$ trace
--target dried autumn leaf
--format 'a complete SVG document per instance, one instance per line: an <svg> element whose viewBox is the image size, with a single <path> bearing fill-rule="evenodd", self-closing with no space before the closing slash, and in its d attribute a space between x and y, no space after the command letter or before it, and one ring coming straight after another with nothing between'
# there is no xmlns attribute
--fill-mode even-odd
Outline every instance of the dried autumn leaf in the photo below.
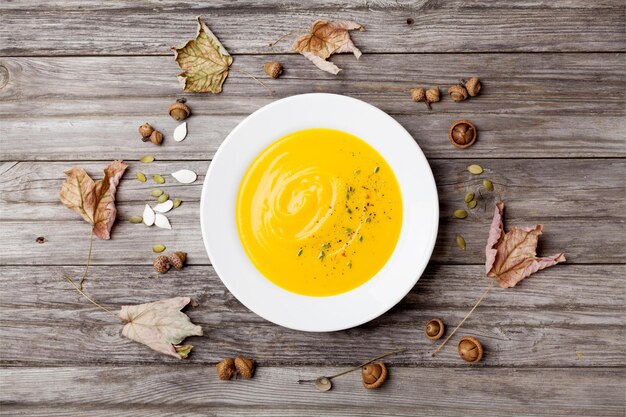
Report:
<svg viewBox="0 0 626 417"><path fill-rule="evenodd" d="M523 279L540 270L565 261L564 252L548 257L536 257L536 250L538 239L542 233L543 225L537 225L533 228L524 228L512 227L505 234L502 220L504 206L504 202L497 202L486 248L486 258L485 271L488 276L494 278L502 288L509 288L514 286Z"/></svg>
<svg viewBox="0 0 626 417"><path fill-rule="evenodd" d="M353 53L357 60L361 55L361 51L355 46L350 37L349 30L364 30L363 26L355 22L347 21L337 21L317 20L313 24L309 33L301 36L296 40L293 46L293 50L300 53L316 65L320 69L336 75L341 69L327 60L333 53Z"/></svg>
<svg viewBox="0 0 626 417"><path fill-rule="evenodd" d="M122 330L122 335L130 339L143 344L156 351L181 359L188 355L193 346L180 344L187 336L202 336L203 332L201 327L192 323L187 315L179 311L192 301L189 297L177 297L150 303L130 306L124 306L120 309L119 316L126 323Z"/></svg>
<svg viewBox="0 0 626 417"><path fill-rule="evenodd" d="M178 75L184 84L184 91L189 92L202 92L221 93L223 84L228 75L229 69L233 62L233 58L223 46L218 39L204 23L199 16L197 17L198 25L198 31L195 39L189 40L184 46L171 48L175 51L175 60L184 71Z"/></svg>
<svg viewBox="0 0 626 417"><path fill-rule="evenodd" d="M83 168L75 167L65 172L67 177L63 184L59 197L61 201L69 208L80 214L84 220L93 225L93 233L101 239L110 240L110 232L116 218L115 195L118 184L128 165L121 161L114 161L104 169L105 176L102 180L94 181Z"/></svg>

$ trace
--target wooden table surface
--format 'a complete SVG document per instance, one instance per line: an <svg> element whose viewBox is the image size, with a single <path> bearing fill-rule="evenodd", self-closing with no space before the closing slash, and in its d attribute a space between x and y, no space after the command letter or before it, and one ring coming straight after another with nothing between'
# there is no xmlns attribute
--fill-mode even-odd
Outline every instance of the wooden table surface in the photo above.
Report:
<svg viewBox="0 0 626 417"><path fill-rule="evenodd" d="M452 1L214 0L210 2L103 0L1 1L0 6L0 237L1 337L0 412L4 415L79 415L83 416L188 415L288 416L423 415L527 416L532 415L621 416L625 415L625 215L626 211L625 8L623 0ZM277 327L250 312L230 294L213 271L201 240L198 210L201 186L212 156L229 131L251 112L278 98L309 92L340 93L367 101L394 116L415 138L428 158L435 175L440 198L440 233L428 269L414 288L392 311L356 329L313 335ZM118 222L109 241L96 240L86 292L110 308L187 294L200 302L187 313L206 333L188 340L195 346L190 358L179 362L119 336L120 325L88 304L61 277L81 275L86 256L90 227L58 201L65 169L80 165L99 178L107 161L124 158L131 165L118 192ZM545 225L539 253L566 252L567 262L534 275L512 290L495 289L438 357L430 357L434 346L422 334L425 321L439 316L450 326L459 322L487 284L482 262L492 210L477 210L465 221L451 219L451 212L462 205L463 194L481 181L464 170L471 162L483 165L506 204L508 225ZM169 47L193 38L200 14L235 58L235 67L261 77L275 92L272 96L242 72L231 72L222 94L183 95L176 79L178 69ZM316 18L352 19L367 27L352 37L365 54L357 61L350 55L332 57L343 70L337 77L320 71L303 57L290 51L293 37L270 48L267 44L291 30L305 31ZM135 172L168 173L187 167L201 174L198 182L184 186L168 181L163 188L185 202L170 215L173 231L141 228L124 220L141 212L151 185L134 180ZM379 353L405 345L408 353L389 358L390 380L378 391L364 390L357 372L336 380L334 389L324 394L295 381L336 372ZM410 87L438 85L442 90L472 74L482 77L483 94L460 104L445 98L430 111L409 99ZM239 355L255 357L260 365L253 380L217 381L213 366L220 358ZM189 252L189 268L157 277L151 266L153 243ZM449 124L463 117L475 122L480 133L478 143L463 152L452 147L446 138ZM166 113L168 104L184 95L193 109L187 140L175 144L170 135L176 124ZM470 367L458 358L455 347L461 334L476 335L487 351L483 362ZM160 148L139 142L136 127L147 120L166 132L166 140ZM287 70L279 80L267 79L261 66L270 59L282 62ZM456 233L466 237L467 251L461 251L453 244ZM137 161L144 154L154 154L158 161L146 167Z"/></svg>

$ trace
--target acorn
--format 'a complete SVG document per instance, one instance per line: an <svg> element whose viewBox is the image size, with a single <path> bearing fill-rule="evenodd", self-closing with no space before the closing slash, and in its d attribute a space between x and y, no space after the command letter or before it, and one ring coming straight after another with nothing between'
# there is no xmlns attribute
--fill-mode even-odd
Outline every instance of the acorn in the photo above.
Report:
<svg viewBox="0 0 626 417"><path fill-rule="evenodd" d="M477 129L470 121L466 120L458 120L453 123L450 127L448 133L450 142L456 147L462 149L466 148L474 144L477 138Z"/></svg>
<svg viewBox="0 0 626 417"><path fill-rule="evenodd" d="M168 111L169 115L176 120L179 121L186 119L190 115L191 111L189 107L185 104L186 100L184 99L178 99L177 101L169 106Z"/></svg>
<svg viewBox="0 0 626 417"><path fill-rule="evenodd" d="M269 76L274 79L278 78L282 73L283 69L282 65L278 62L269 62L264 65L263 69L265 73Z"/></svg>
<svg viewBox="0 0 626 417"><path fill-rule="evenodd" d="M157 256L153 263L153 266L156 271L157 272L161 274L165 273L169 270L170 266L168 259L168 257L162 255L158 255L160 256Z"/></svg>
<svg viewBox="0 0 626 417"><path fill-rule="evenodd" d="M167 256L167 259L169 263L174 269L178 270L182 269L185 263L186 259L186 253L181 251L177 251L172 253Z"/></svg>
<svg viewBox="0 0 626 417"><path fill-rule="evenodd" d="M464 82L465 87L469 95L470 96L472 97L477 96L481 89L481 86L480 79L477 77L471 77L470 79Z"/></svg>
<svg viewBox="0 0 626 417"><path fill-rule="evenodd" d="M458 84L448 88L448 93L450 96L455 102L459 102L464 100L468 98L468 93L466 89L461 85Z"/></svg>
<svg viewBox="0 0 626 417"><path fill-rule="evenodd" d="M145 123L139 127L138 130L144 142L149 140L151 134L153 133L154 129L149 123Z"/></svg>
<svg viewBox="0 0 626 417"><path fill-rule="evenodd" d="M412 88L410 91L412 100L416 102L421 102L426 100L426 91L424 88L418 87L420 88Z"/></svg>
<svg viewBox="0 0 626 417"><path fill-rule="evenodd" d="M362 379L364 387L368 389L376 389L380 387L385 381L388 374L386 366L383 362L377 362L366 365L362 367Z"/></svg>
<svg viewBox="0 0 626 417"><path fill-rule="evenodd" d="M255 368L255 363L254 359L237 357L234 362L237 372L244 378L249 379L253 377Z"/></svg>
<svg viewBox="0 0 626 417"><path fill-rule="evenodd" d="M483 353L483 349L482 345L479 340L471 336L463 336L460 341L458 345L458 352L461 358L470 363L474 363L478 362L482 359Z"/></svg>
<svg viewBox="0 0 626 417"><path fill-rule="evenodd" d="M153 144L157 145L161 145L161 144L163 140L163 135L160 131L154 130L151 134L149 138L149 139Z"/></svg>
<svg viewBox="0 0 626 417"><path fill-rule="evenodd" d="M431 87L433 88L429 88L426 92L426 99L428 103L440 102L440 91L438 87Z"/></svg>
<svg viewBox="0 0 626 417"><path fill-rule="evenodd" d="M425 333L428 339L433 340L437 340L441 338L444 334L445 328L444 324L441 319L435 318L427 322L425 329Z"/></svg>
<svg viewBox="0 0 626 417"><path fill-rule="evenodd" d="M225 358L216 364L216 369L219 380L230 380L235 374L236 370L234 360L233 358Z"/></svg>

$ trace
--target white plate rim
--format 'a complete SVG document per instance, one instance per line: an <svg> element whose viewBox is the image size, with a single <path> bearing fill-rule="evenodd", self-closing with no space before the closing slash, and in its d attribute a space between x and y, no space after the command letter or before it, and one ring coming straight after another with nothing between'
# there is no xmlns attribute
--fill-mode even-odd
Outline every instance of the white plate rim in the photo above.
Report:
<svg viewBox="0 0 626 417"><path fill-rule="evenodd" d="M296 330L318 332L343 330L368 322L385 313L403 299L419 280L431 257L437 237L439 216L438 196L433 174L428 162L416 141L397 121L378 108L361 100L343 95L322 93L307 93L288 97L269 103L248 116L233 129L221 144L208 168L202 189L200 216L203 242L216 273L231 293L249 309L270 322ZM354 290L331 297L308 297L286 291L272 283L259 273L248 258L240 242L235 223L235 203L239 183L250 162L269 144L290 132L311 127L338 128L336 122L344 128L339 128L357 136L374 146L385 158L394 171L400 183L403 200L403 226L397 246L389 261L373 278ZM407 234L417 231L413 211L415 207L429 216L426 235L419 243L419 258L410 266L409 259L402 261L406 265L399 271L397 254L401 246L416 241ZM415 202L411 184L405 177L406 163L416 163L424 176L418 190L424 193ZM255 130L255 137L260 136L259 142L248 142L242 151L244 155L237 162L233 142L243 140L244 131L253 129L251 122L260 126L260 130ZM380 139L382 126L370 126L378 135L370 134L362 124L378 122L387 124L385 128L397 136L393 144L383 144ZM399 151L388 151L399 145L407 158L401 166L394 156L392 162L386 155L396 155ZM358 119L358 124L345 127L347 122L333 119L333 113L347 111L341 118ZM262 133L264 116L269 121L284 118L283 123L270 125L268 131ZM293 114L307 108L317 109L313 114ZM385 286L394 289L381 296L376 291L386 291ZM350 310L356 306L360 308L356 315ZM230 218L218 220L217 213ZM403 253L411 254L411 247L406 247ZM397 282L394 274L401 274L401 281ZM221 195L218 199L209 198L213 194ZM225 180L231 184L220 189ZM364 112L368 116L359 118L360 112ZM278 111L292 114L271 114ZM360 303L363 297L371 302ZM232 175L224 175L230 169Z"/></svg>

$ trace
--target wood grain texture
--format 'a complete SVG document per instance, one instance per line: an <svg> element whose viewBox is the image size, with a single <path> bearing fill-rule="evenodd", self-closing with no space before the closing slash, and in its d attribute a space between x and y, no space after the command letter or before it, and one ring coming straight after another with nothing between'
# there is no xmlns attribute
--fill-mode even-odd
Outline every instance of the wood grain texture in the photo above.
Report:
<svg viewBox="0 0 626 417"><path fill-rule="evenodd" d="M323 394L310 385L296 383L296 379L313 377L341 370L333 367L298 368L286 367L277 368L260 366L253 380L218 381L211 366L76 367L66 368L4 368L0 380L0 400L19 400L28 405L53 407L59 404L68 404L74 407L85 405L109 406L115 409L144 405L159 406L171 409L175 407L204 407L207 414L224 415L233 407L233 414L249 415L251 410L261 410L262 415L271 415L272 409L288 409L295 412L326 414L348 409L355 413L364 410L366 415L393 413L429 416L434 414L447 415L536 415L585 415L622 416L624 402L624 384L614 377L623 370L618 368L594 369L528 369L474 369L467 367L460 369L427 369L394 366L391 358L390 378L377 392L363 389L358 373L335 380L334 390ZM42 387L36 396L32 395L32 388ZM69 396L68 387L73 387Z"/></svg>
<svg viewBox="0 0 626 417"><path fill-rule="evenodd" d="M187 294L198 301L198 307L189 309L188 314L195 323L203 327L206 336L186 339L196 347L186 363L214 363L227 356L249 355L268 365L350 365L356 351L365 358L402 346L410 347L408 352L393 359L394 363L423 367L464 367L455 350L459 335L435 358L430 355L436 345L423 336L423 326L431 317L441 317L449 327L459 322L488 283L482 266L442 266L432 265L400 304L374 321L350 330L330 333L306 333L289 330L269 323L249 311L228 292L211 267L201 266L157 276L151 266L125 267L93 267L85 286L86 291L99 302L113 309L125 305L142 303ZM626 350L623 344L625 307L622 302L626 289L622 278L625 266L585 266L563 265L544 271L511 290L495 289L465 325L461 334L471 334L481 339L486 349L485 359L476 367L589 367L622 365ZM76 278L82 271L82 267L3 267L0 276L2 288L0 343L4 363L18 366L56 364L153 364L178 362L121 337L119 333L121 325L93 307L61 278L64 273ZM25 294L22 286L15 283L23 283L38 291Z"/></svg>
<svg viewBox="0 0 626 417"><path fill-rule="evenodd" d="M480 264L484 262L484 249L493 211L493 198L499 198L507 203L505 218L508 225L532 225L542 223L545 229L540 241L539 253L549 254L565 251L570 263L623 263L626 245L624 215L626 208L626 191L623 179L615 173L626 170L626 162L620 159L490 160L431 160L440 198L440 223L438 239L432 261L436 263L467 264ZM150 164L132 163L118 194L118 222L114 228L112 242L95 240L92 261L97 264L147 264L152 261L151 245L161 243L172 249L188 251L190 264L207 264L208 260L202 241L199 224L199 202L204 174L209 165L209 161L157 162ZM5 163L0 170L0 197L3 208L0 212L5 238L0 244L0 264L82 264L88 244L89 226L58 201L58 191L64 178L63 172L73 166L82 166L98 178L105 162L76 162L50 163ZM154 201L148 194L157 185L150 182L143 184L134 179L135 172L140 170L149 176L155 173L165 174L183 168L189 168L200 174L199 180L189 185L178 184L168 175L162 188L173 198L180 198L185 202L169 214L173 231L131 224L124 220L133 215L140 215L145 204ZM454 219L451 214L455 209L464 207L463 198L468 191L480 192L482 178L490 178L497 188L493 194L485 192L485 201L464 220ZM482 176L472 176L465 168L472 163L480 163L486 171ZM467 240L467 251L460 251L453 242L458 233ZM39 236L47 237L48 242L40 245L34 241ZM68 258L68 245L77 251Z"/></svg>
<svg viewBox="0 0 626 417"><path fill-rule="evenodd" d="M307 31L313 21L319 18L356 20L366 27L366 32L354 34L355 43L365 52L456 52L460 53L490 51L624 51L625 31L623 23L624 3L618 0L586 3L579 0L554 2L546 1L535 2L502 0L494 2L432 1L384 1L324 2L318 6L304 2L274 0L270 2L246 1L241 4L223 1L200 4L196 2L114 2L105 5L101 2L51 2L43 9L37 4L2 3L3 24L0 28L0 55L24 55L167 54L170 47L184 42L196 34L195 16L201 15L231 53L265 53L290 52L294 36L270 49L267 45L289 31ZM413 18L415 23L408 26L406 18Z"/></svg>

